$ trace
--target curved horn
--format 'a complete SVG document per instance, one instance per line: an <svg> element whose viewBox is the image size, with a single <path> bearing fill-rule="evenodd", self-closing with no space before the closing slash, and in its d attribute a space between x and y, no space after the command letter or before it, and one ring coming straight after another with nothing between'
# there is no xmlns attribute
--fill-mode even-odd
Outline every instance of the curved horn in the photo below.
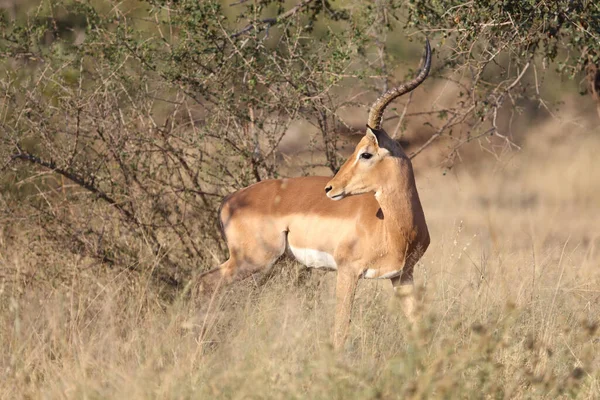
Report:
<svg viewBox="0 0 600 400"><path fill-rule="evenodd" d="M425 53L423 66L418 75L412 80L390 89L381 95L373 104L369 113L368 126L374 129L381 129L381 122L384 110L392 100L413 90L425 80L430 70L431 64L431 50L429 40L426 39Z"/></svg>

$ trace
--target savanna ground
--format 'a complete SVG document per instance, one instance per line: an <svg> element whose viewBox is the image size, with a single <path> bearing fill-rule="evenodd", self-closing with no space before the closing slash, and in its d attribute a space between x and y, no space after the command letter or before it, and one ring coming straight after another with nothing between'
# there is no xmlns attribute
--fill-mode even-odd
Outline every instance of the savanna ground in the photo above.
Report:
<svg viewBox="0 0 600 400"><path fill-rule="evenodd" d="M0 295L0 398L489 398L600 398L600 229L600 170L596 165L600 141L599 130L555 119L532 129L522 150L479 158L443 174L440 169L427 167L416 158L417 180L433 241L415 272L420 292L421 321L411 330L395 302L389 281L360 281L348 343L343 354L334 354L331 344L334 300L334 273L305 272L289 259L278 264L276 273L259 286L252 278L231 288L212 305L213 313L199 314L197 300L187 292L177 294L174 301L165 301L149 279L134 273L104 271L87 258L48 249L29 232L26 238L0 236L0 264L4 265ZM44 271L31 270L32 258L50 254ZM56 269L71 274L69 279L52 280Z"/></svg>

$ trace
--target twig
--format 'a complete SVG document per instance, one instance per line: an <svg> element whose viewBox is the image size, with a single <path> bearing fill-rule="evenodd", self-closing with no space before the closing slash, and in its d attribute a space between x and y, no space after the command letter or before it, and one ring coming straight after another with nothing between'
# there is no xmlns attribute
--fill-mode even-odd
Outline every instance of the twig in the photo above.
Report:
<svg viewBox="0 0 600 400"><path fill-rule="evenodd" d="M0 172L2 172L10 166L13 161L13 160L12 156L1 168L0 166Z"/></svg>
<svg viewBox="0 0 600 400"><path fill-rule="evenodd" d="M241 30L231 35L230 34L230 38L235 38L240 36L248 32L253 29L255 29L260 25L265 25L264 29L267 29L281 21L286 19L294 15L301 9L313 1L314 0L303 0L286 12L274 18L267 18L260 21L256 23L249 24Z"/></svg>
<svg viewBox="0 0 600 400"><path fill-rule="evenodd" d="M402 113L399 118L399 120L393 133L391 137L395 140L397 136L405 117L407 112L407 110L410 105L412 101L413 94L412 90L409 94L407 101L404 106Z"/></svg>
<svg viewBox="0 0 600 400"><path fill-rule="evenodd" d="M229 5L230 7L234 7L234 6L242 4L248 1L249 0L239 0Z"/></svg>
<svg viewBox="0 0 600 400"><path fill-rule="evenodd" d="M439 129L420 147L414 152L410 154L409 158L412 160L414 158L419 154L426 148L439 138L445 129L448 127L452 120L452 118L451 118Z"/></svg>
<svg viewBox="0 0 600 400"><path fill-rule="evenodd" d="M463 122L475 107L473 104L469 109L465 111L462 115L456 114L449 118L447 122L441 127L418 149L414 152L410 154L409 158L412 159L422 152L426 148L430 145L441 136L444 131L449 127ZM458 117L462 117L458 122L454 122Z"/></svg>
<svg viewBox="0 0 600 400"><path fill-rule="evenodd" d="M530 65L530 62L527 62L520 73L517 77L513 82L513 83L506 88L505 92L509 92L511 90L516 86L523 76L525 72L526 72Z"/></svg>

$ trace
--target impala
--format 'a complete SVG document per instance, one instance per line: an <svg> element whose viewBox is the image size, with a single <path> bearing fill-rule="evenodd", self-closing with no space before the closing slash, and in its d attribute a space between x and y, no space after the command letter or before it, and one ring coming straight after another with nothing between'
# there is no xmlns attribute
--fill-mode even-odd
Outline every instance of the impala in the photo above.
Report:
<svg viewBox="0 0 600 400"><path fill-rule="evenodd" d="M415 89L428 75L431 64L431 49L427 40L422 70L414 79L387 91L376 100L370 110L366 133L350 156L333 178L323 177L302 177L262 181L240 190L225 198L219 213L220 222L230 253L229 259L220 266L200 276L201 287L210 291L216 290L222 282L227 284L267 269L287 250L300 262L308 267L337 270L335 323L333 340L335 348L341 348L347 335L356 286L360 278L390 279L395 291L399 294L401 307L409 320L414 321L415 306L414 301L413 268L431 242L417 190L411 161L397 142L389 137L381 127L383 112L392 100Z"/></svg>

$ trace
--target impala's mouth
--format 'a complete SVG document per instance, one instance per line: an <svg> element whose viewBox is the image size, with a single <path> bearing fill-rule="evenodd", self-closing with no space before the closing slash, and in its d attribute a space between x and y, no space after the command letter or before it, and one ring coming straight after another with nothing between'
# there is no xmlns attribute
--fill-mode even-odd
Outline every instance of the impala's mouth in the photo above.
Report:
<svg viewBox="0 0 600 400"><path fill-rule="evenodd" d="M328 194L328 197L333 200L340 200L346 195L343 193L339 193L341 194L331 195Z"/></svg>

